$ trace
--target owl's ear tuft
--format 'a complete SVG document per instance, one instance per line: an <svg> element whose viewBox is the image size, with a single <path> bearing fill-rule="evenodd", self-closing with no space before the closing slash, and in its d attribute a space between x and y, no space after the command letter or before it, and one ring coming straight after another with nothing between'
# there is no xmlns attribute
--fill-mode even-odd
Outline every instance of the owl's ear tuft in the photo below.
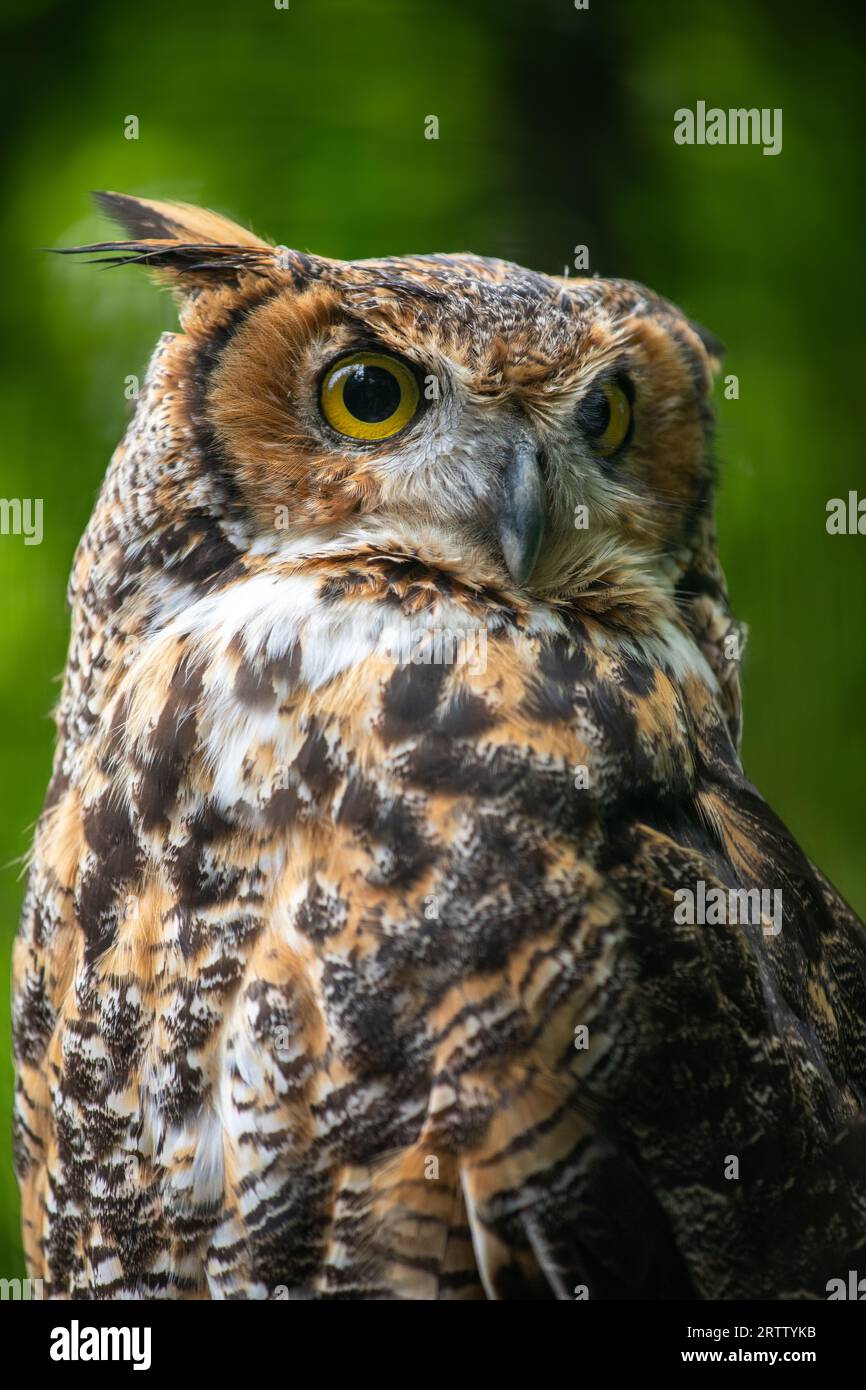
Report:
<svg viewBox="0 0 866 1390"><path fill-rule="evenodd" d="M269 274L277 268L277 249L254 234L218 214L186 204L145 199L111 192L93 194L98 207L128 233L130 240L110 241L60 249L60 254L85 254L93 257L93 263L105 266L135 264L147 266L162 275L183 294L193 289L235 279L241 271Z"/></svg>
<svg viewBox="0 0 866 1390"><path fill-rule="evenodd" d="M97 192L92 195L98 207L134 240L152 239L177 241L188 243L210 243L231 247L251 247L270 250L269 244L245 228L214 212L184 203L150 200L113 192Z"/></svg>
<svg viewBox="0 0 866 1390"><path fill-rule="evenodd" d="M712 373L715 378L722 366L726 352L725 347L717 336L694 320L689 320L689 326L700 340L708 356Z"/></svg>

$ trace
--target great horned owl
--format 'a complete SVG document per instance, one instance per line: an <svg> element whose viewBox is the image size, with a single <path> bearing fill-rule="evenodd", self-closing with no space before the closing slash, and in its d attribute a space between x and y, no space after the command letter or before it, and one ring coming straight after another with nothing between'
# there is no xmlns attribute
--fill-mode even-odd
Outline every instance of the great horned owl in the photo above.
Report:
<svg viewBox="0 0 866 1390"><path fill-rule="evenodd" d="M739 643L715 547L709 389L721 348L671 304L626 281L556 278L476 255L433 255L344 263L273 246L208 211L110 194L100 199L131 239L78 249L151 268L177 291L183 332L164 334L76 558L70 586L73 622L54 771L38 831L15 961L18 1149L28 1267L57 1296L421 1299L817 1297L865 1251L866 939L863 928L744 777L739 758Z"/></svg>

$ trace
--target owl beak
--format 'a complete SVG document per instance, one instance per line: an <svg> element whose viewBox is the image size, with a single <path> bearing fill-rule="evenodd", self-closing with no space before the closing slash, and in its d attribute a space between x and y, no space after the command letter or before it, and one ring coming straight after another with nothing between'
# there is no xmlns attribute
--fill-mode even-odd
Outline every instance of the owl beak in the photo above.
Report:
<svg viewBox="0 0 866 1390"><path fill-rule="evenodd" d="M546 508L545 489L540 463L542 451L536 445L521 441L514 448L505 470L502 493L496 518L498 539L509 575L516 585L523 585L531 574L536 562L544 530Z"/></svg>

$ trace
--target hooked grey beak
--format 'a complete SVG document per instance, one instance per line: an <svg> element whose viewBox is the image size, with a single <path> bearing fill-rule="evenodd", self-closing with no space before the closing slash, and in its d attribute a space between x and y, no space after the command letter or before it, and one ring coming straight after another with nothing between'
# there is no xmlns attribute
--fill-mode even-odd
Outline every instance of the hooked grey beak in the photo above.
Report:
<svg viewBox="0 0 866 1390"><path fill-rule="evenodd" d="M505 470L502 493L497 513L497 534L507 569L515 584L522 585L529 578L536 562L544 530L546 506L544 483L540 466L541 449L527 442L521 441L515 447Z"/></svg>

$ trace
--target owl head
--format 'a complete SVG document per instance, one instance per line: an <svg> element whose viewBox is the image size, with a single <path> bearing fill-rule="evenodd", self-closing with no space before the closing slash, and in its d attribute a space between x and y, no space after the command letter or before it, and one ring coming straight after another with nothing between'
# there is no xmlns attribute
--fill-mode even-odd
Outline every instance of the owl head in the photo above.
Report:
<svg viewBox="0 0 866 1390"><path fill-rule="evenodd" d="M182 506L216 521L231 550L292 557L357 552L412 558L507 594L558 604L582 600L647 623L654 611L677 612L718 670L720 642L731 625L714 536L710 389L722 352L716 340L667 302L637 284L620 280L553 277L471 254L408 256L345 263L273 245L221 217L186 205L101 193L97 201L131 238L79 248L108 263L147 265L177 292L183 333L173 346L172 416L183 416L184 449L196 457L196 485L185 492Z"/></svg>

